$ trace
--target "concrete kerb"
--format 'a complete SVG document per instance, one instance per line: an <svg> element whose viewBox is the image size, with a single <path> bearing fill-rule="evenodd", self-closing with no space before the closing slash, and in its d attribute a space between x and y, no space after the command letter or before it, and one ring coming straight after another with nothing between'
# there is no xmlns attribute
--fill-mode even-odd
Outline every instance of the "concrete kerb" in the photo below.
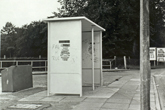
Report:
<svg viewBox="0 0 165 110"><path fill-rule="evenodd" d="M163 110L161 108L159 94L156 86L155 79L154 77L156 76L152 76L153 80L154 85L153 83L154 87L155 94L156 102L155 100L156 105L155 103L156 107L155 105L156 108L154 109L159 110Z"/></svg>

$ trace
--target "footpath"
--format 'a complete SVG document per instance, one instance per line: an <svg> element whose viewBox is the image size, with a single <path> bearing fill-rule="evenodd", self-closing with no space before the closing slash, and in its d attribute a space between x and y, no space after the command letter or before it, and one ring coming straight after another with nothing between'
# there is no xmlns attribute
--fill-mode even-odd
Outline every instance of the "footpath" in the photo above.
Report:
<svg viewBox="0 0 165 110"><path fill-rule="evenodd" d="M17 92L11 93L4 93L0 92L0 110L140 110L140 79L139 70L127 70L129 71L108 72L104 72L104 86L102 87L98 87L93 91L92 92L92 87L83 87L83 96L81 97L73 95L57 95L47 96L47 90L46 86L47 80L47 74L33 75L33 88L28 89ZM151 81L150 102L151 100L150 105L151 110L157 110L157 108L160 108L159 100L158 95L153 77L152 77ZM162 70L153 70L156 71L164 71ZM0 88L1 90L1 86L0 84Z"/></svg>

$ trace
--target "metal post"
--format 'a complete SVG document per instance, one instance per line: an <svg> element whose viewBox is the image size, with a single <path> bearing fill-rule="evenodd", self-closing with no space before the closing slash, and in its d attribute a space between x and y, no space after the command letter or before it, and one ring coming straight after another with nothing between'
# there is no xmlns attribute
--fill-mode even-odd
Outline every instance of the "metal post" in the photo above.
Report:
<svg viewBox="0 0 165 110"><path fill-rule="evenodd" d="M127 67L126 56L124 56L124 68L127 69Z"/></svg>
<svg viewBox="0 0 165 110"><path fill-rule="evenodd" d="M94 76L95 78L94 71L94 27L92 27L92 83L93 81L92 86L93 90L95 89L95 85L94 82L95 84Z"/></svg>
<svg viewBox="0 0 165 110"><path fill-rule="evenodd" d="M140 96L141 110L150 110L150 69L149 52L149 0L140 0L140 77L141 81L140 88Z"/></svg>
<svg viewBox="0 0 165 110"><path fill-rule="evenodd" d="M1 57L1 42L2 44L1 39L1 31L0 34L0 59Z"/></svg>
<svg viewBox="0 0 165 110"><path fill-rule="evenodd" d="M100 66L101 70L100 68L101 73L100 71L101 76L100 74L101 78L100 81L101 79L101 85L102 87L104 82L103 81L103 76L102 67L103 69L102 60L102 31L100 31L100 56L101 62L100 60L101 65L100 63L101 68Z"/></svg>
<svg viewBox="0 0 165 110"><path fill-rule="evenodd" d="M47 70L47 61L45 59L45 73Z"/></svg>

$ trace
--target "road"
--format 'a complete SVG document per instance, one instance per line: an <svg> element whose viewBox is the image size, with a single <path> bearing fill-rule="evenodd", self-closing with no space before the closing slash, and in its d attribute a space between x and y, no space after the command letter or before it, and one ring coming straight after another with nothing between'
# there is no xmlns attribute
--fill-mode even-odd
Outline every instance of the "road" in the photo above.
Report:
<svg viewBox="0 0 165 110"><path fill-rule="evenodd" d="M107 72L104 72L104 89L109 88L107 89L119 87L119 90L111 96L114 97L120 97L116 94L124 93L126 95L129 93L127 92L132 92L131 90L136 90L135 92L137 92L134 94L133 92L132 96L132 101L135 97L138 102L140 96L136 93L139 93L137 90L140 90L139 88L140 78L139 70L129 70L125 71ZM2 109L14 104L19 103L21 99L23 99L37 93L46 91L47 87L47 75L45 74L41 74L39 75L33 75L33 88L28 89L17 92L11 93L0 93L0 101L1 107ZM165 89L165 69L153 69L151 72L151 76L154 76L155 78L156 86L158 90L159 102L160 100L161 108L164 109L165 99L165 93L163 92ZM73 100L69 102L68 102L65 100L64 100L60 102L46 101L41 103L43 103L49 105L50 103L51 107L43 109L46 110L75 110L73 109L81 105L81 103ZM99 108L102 108L98 110L109 110L107 109L109 108L105 109L105 108L110 106L105 103ZM127 107L132 107L132 108L136 107L138 109L129 109L132 110L139 110L139 105L131 105L132 102L128 102L131 104ZM78 100L83 100L87 99L90 100L87 98L80 98ZM107 101L111 99L112 98L110 97L106 99ZM25 103L27 101L22 101L21 103ZM35 102L30 102L33 103L37 103ZM65 99L69 100L66 98L65 98ZM107 103L110 104L110 102ZM120 85L115 85L118 84ZM1 81L1 77L0 79Z"/></svg>

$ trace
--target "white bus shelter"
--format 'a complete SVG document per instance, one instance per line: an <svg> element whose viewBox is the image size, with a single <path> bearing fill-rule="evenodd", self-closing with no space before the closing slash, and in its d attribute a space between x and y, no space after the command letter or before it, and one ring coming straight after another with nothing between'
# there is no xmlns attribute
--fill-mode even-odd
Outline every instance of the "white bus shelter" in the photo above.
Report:
<svg viewBox="0 0 165 110"><path fill-rule="evenodd" d="M95 86L99 86L103 84L102 63L102 31L105 31L105 29L101 27L87 18L85 17L66 17L64 18L55 18L45 19L44 21L48 22L48 95L53 94L78 94L82 97L82 86L91 86L94 91L95 87Z"/></svg>

